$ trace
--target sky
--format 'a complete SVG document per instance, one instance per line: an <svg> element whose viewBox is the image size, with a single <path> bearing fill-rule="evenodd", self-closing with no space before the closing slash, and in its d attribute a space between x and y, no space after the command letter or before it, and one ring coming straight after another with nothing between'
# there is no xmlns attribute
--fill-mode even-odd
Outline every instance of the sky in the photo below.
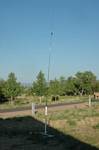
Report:
<svg viewBox="0 0 99 150"><path fill-rule="evenodd" d="M48 75L48 68L49 56L51 53L50 66L50 79L58 78L61 76L68 77L74 74L79 71L83 72L84 71L92 71L99 79L99 59L98 61L99 53L99 0L0 0L0 78L7 79L9 73L14 72L19 82L25 82L29 83L36 79L36 77L40 70L44 72L46 79ZM53 32L53 36L51 36L51 32Z"/></svg>

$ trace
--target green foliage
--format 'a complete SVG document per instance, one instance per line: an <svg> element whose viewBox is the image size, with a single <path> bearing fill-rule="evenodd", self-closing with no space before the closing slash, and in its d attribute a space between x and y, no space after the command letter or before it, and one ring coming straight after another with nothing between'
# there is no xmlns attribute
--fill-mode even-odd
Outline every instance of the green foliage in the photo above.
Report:
<svg viewBox="0 0 99 150"><path fill-rule="evenodd" d="M38 96L42 96L46 95L47 91L47 83L43 72L41 70L37 76L37 78L35 82L33 82L33 84L32 91L34 95L34 93Z"/></svg>
<svg viewBox="0 0 99 150"><path fill-rule="evenodd" d="M96 76L90 71L87 71L83 72L78 72L76 75L76 87L78 88L79 92L81 95L84 94L91 94L93 92L95 81L96 83Z"/></svg>
<svg viewBox="0 0 99 150"><path fill-rule="evenodd" d="M22 88L21 89L21 84L17 82L17 80L14 73L10 73L8 77L8 79L5 83L4 91L5 95L11 99L12 101L16 96L20 95Z"/></svg>
<svg viewBox="0 0 99 150"><path fill-rule="evenodd" d="M96 90L98 93L99 89L99 81L97 80L95 74L90 71L81 72L77 72L73 78L72 76L67 79L64 79L66 78L62 76L58 79L51 80L48 84L47 81L46 81L44 73L41 71L40 71L37 76L36 81L34 81L32 87L22 87L20 83L18 83L14 73L10 73L7 80L8 81L0 80L0 101L1 101L6 98L9 98L13 100L16 96L20 95L20 93L22 93L29 96L32 95L36 95L41 97L47 95L54 95L52 96L58 95L62 96L69 95L84 95L93 94Z"/></svg>
<svg viewBox="0 0 99 150"><path fill-rule="evenodd" d="M66 82L66 94L69 95L75 95L76 93L75 80L75 78L71 77L69 77Z"/></svg>
<svg viewBox="0 0 99 150"><path fill-rule="evenodd" d="M60 85L58 80L56 78L55 80L51 80L49 86L49 94L52 95L59 95L60 93Z"/></svg>
<svg viewBox="0 0 99 150"><path fill-rule="evenodd" d="M0 102L3 102L7 100L7 99L4 94L4 91L5 81L1 79L0 82Z"/></svg>
<svg viewBox="0 0 99 150"><path fill-rule="evenodd" d="M31 96L32 94L32 87L24 87L23 91L23 95L24 94L27 96Z"/></svg>
<svg viewBox="0 0 99 150"><path fill-rule="evenodd" d="M60 95L66 95L66 81L65 77L61 76L59 80L60 88Z"/></svg>
<svg viewBox="0 0 99 150"><path fill-rule="evenodd" d="M93 90L97 92L99 92L99 80L98 80L94 83L93 88Z"/></svg>
<svg viewBox="0 0 99 150"><path fill-rule="evenodd" d="M51 95L82 95L80 96L84 95L91 94L95 91L95 88L98 92L99 88L99 82L97 82L96 77L91 71L86 71L84 72L77 72L75 75L75 77L70 76L67 80L63 77L60 77L58 81L58 79L51 80L49 84L48 90L48 94ZM41 71L37 77L36 83L35 81L33 84L33 92L40 96L44 95L44 93L46 93L46 83L44 77L44 73L43 75ZM44 91L45 89L45 92Z"/></svg>

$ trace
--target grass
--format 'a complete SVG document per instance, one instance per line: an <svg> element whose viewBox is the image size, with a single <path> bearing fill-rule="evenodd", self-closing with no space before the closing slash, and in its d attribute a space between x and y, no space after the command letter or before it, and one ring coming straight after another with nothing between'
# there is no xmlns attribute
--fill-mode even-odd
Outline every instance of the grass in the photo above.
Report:
<svg viewBox="0 0 99 150"><path fill-rule="evenodd" d="M99 107L97 106L93 107L84 109L77 109L73 108L72 110L70 109L69 109L62 111L50 113L48 117L52 119L50 120L58 120L71 119L71 120L74 119L78 120L78 121L82 119L85 119L87 117L94 117L95 115L95 117L99 116L99 110L97 108ZM37 116L39 118L44 118L44 115L42 113L38 113Z"/></svg>
<svg viewBox="0 0 99 150"><path fill-rule="evenodd" d="M99 123L98 123L92 127L95 129L99 129Z"/></svg>
<svg viewBox="0 0 99 150"><path fill-rule="evenodd" d="M95 150L97 146L97 150L99 149L99 106L94 106L90 108L80 109L74 109L76 108L66 110L62 110L54 112L50 112L47 119L48 119L48 123L50 127L47 128L49 132L49 133L54 135L54 137L50 138L46 137L39 133L45 132L44 131L44 115L42 112L38 112L35 117L36 118L29 117L31 116L23 117L19 117L3 119L1 117L0 122L0 146L1 146L0 150L11 150L9 149L18 150L33 150L31 149L38 150L56 150L54 149L61 150ZM87 143L88 145L84 144Z"/></svg>
<svg viewBox="0 0 99 150"><path fill-rule="evenodd" d="M18 107L31 106L32 103L34 103L38 105L38 104L44 104L45 104L46 98L47 97L43 98L42 97L42 102L40 103L40 102L39 98L35 96L36 97L27 96L29 97L21 98L17 98L17 99L13 101L13 103L6 102L1 104L0 105L0 109L7 109L8 108L9 109ZM81 97L77 96L60 96L60 99L57 101L51 101L51 97L48 97L47 100L48 104L52 104L59 103L68 102L66 103L70 102L72 103L73 102L79 102L84 101L84 102L88 101L88 97L86 96Z"/></svg>
<svg viewBox="0 0 99 150"><path fill-rule="evenodd" d="M60 111L58 113L58 111L48 115L49 124L53 127L66 134L68 134L75 137L76 138L84 142L86 142L93 145L98 147L99 148L99 116L99 106L92 106L94 107L83 109L76 109ZM41 113L37 115L37 118L43 121L43 119L44 115Z"/></svg>

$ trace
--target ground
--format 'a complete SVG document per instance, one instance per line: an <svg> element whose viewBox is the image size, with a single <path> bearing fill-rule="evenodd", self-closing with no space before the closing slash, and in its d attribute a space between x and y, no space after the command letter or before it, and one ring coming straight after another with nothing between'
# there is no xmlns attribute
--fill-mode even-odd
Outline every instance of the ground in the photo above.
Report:
<svg viewBox="0 0 99 150"><path fill-rule="evenodd" d="M45 119L43 110L38 111L36 115L34 116L29 116L31 115L31 111L27 112L21 112L21 116L20 118L20 114L15 114L11 116L6 114L6 116L1 116L0 123L0 150L33 150L31 149L38 150L56 150L54 149L61 150L98 150L99 148L99 106L93 106L89 108L87 105L81 105L77 107L73 106L60 109L50 109L47 119L48 123L47 132L52 135L54 136L48 137L44 136L44 123ZM17 115L17 117L14 116Z"/></svg>

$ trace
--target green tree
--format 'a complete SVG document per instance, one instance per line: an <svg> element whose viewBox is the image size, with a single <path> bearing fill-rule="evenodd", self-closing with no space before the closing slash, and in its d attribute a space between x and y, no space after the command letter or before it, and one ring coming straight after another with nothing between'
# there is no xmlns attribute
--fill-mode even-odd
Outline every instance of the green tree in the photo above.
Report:
<svg viewBox="0 0 99 150"><path fill-rule="evenodd" d="M21 91L22 87L21 89L21 84L17 82L17 80L14 73L11 72L8 76L8 80L6 81L4 90L5 94L9 99L10 97L11 103L15 98L16 96L20 95Z"/></svg>
<svg viewBox="0 0 99 150"><path fill-rule="evenodd" d="M60 95L65 95L66 93L66 82L65 77L61 76L59 79L60 89Z"/></svg>
<svg viewBox="0 0 99 150"><path fill-rule="evenodd" d="M0 79L0 102L4 102L6 99L7 101L7 99L4 94L4 90L5 82L3 79Z"/></svg>
<svg viewBox="0 0 99 150"><path fill-rule="evenodd" d="M99 92L99 80L97 80L94 85L93 90L93 92Z"/></svg>
<svg viewBox="0 0 99 150"><path fill-rule="evenodd" d="M77 90L75 86L75 78L73 77L69 77L66 82L66 94L69 95L77 95Z"/></svg>
<svg viewBox="0 0 99 150"><path fill-rule="evenodd" d="M89 94L93 93L94 87L96 80L96 76L90 71L86 71L84 72L76 72L78 73L74 76L76 76L76 80L75 85L77 89L78 87L78 90L80 94L81 95L85 94Z"/></svg>
<svg viewBox="0 0 99 150"><path fill-rule="evenodd" d="M35 82L33 82L33 88L32 86L33 95L34 93L38 96L42 96L46 95L47 89L47 83L43 72L41 71L40 71L37 76L37 78Z"/></svg>
<svg viewBox="0 0 99 150"><path fill-rule="evenodd" d="M58 80L56 78L55 80L51 80L49 86L49 91L50 95L60 95L60 91L61 93L60 88L60 84Z"/></svg>

